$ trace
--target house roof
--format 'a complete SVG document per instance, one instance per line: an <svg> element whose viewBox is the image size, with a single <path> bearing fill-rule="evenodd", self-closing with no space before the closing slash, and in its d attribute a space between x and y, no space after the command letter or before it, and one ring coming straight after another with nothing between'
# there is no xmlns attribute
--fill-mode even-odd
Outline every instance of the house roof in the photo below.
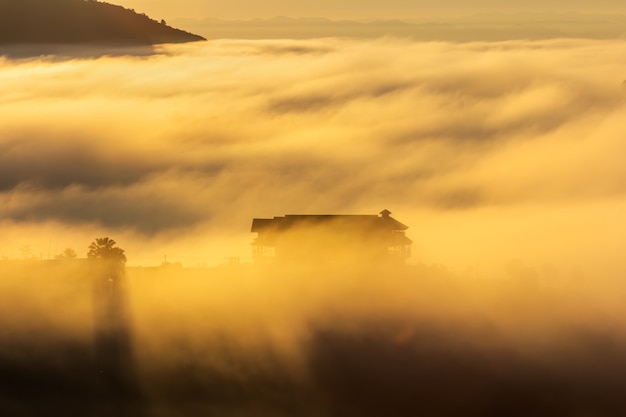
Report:
<svg viewBox="0 0 626 417"><path fill-rule="evenodd" d="M256 233L267 231L279 232L302 227L329 226L343 230L372 230L403 231L409 227L389 216L390 212L384 209L380 216L374 215L287 215L270 219L255 218L252 223L251 232Z"/></svg>

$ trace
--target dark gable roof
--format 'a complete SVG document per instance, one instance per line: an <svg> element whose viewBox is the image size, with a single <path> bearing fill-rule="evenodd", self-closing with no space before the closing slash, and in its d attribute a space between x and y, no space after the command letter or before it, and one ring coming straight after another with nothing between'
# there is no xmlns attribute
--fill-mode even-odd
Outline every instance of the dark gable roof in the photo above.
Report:
<svg viewBox="0 0 626 417"><path fill-rule="evenodd" d="M251 232L258 232L272 226L274 219L260 219L254 218L253 221L252 225Z"/></svg>
<svg viewBox="0 0 626 417"><path fill-rule="evenodd" d="M407 226L389 216L387 212L384 216L370 215L287 215L283 217L275 217L272 219L253 219L251 232L256 233L267 231L284 231L295 228L317 226L329 226L346 230L390 230L403 231L409 228Z"/></svg>

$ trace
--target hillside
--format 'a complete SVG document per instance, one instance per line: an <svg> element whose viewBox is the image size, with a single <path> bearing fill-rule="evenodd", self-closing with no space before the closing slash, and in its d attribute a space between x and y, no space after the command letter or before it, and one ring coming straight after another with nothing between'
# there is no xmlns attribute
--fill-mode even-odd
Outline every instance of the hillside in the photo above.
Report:
<svg viewBox="0 0 626 417"><path fill-rule="evenodd" d="M204 40L204 38L169 26L163 21L158 22L145 15L119 6L93 0L0 0L0 44L125 44L146 45L164 43L180 43Z"/></svg>

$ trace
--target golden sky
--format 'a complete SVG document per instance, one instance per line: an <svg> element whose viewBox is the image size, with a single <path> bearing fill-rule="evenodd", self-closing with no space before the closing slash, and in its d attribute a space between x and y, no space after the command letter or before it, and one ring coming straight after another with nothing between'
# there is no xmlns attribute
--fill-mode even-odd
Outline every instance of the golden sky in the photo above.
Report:
<svg viewBox="0 0 626 417"><path fill-rule="evenodd" d="M254 0L181 0L174 2L166 0L117 0L113 2L152 15L156 18L195 17L213 17L239 19L281 16L304 17L353 18L418 18L426 14L461 14L481 12L515 12L524 11L543 12L547 11L556 12L572 11L585 12L599 12L603 11L624 12L624 3L620 0L600 0L592 3L581 0L529 0L522 2L504 2L492 0L442 0L435 2L430 1L392 0L383 2L371 0L344 0L340 1L322 0L313 2L282 0L270 0L261 2Z"/></svg>

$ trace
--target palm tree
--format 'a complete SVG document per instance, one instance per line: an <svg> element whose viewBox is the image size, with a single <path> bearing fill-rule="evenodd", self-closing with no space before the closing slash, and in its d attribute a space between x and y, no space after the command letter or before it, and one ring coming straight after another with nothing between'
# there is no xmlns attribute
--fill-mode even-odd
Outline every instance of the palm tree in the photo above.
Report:
<svg viewBox="0 0 626 417"><path fill-rule="evenodd" d="M118 247L115 247L116 243L115 241L107 237L97 238L89 245L88 249L87 257L93 259L102 259L116 261L121 263L125 263L127 259L124 250Z"/></svg>

